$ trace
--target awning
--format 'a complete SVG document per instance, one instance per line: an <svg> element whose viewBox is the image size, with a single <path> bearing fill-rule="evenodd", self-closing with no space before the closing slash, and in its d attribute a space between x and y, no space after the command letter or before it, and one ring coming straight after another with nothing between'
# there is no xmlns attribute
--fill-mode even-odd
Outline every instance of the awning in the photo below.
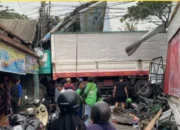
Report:
<svg viewBox="0 0 180 130"><path fill-rule="evenodd" d="M161 24L163 25L160 25L154 29L148 32L135 42L129 46L128 47L127 46L125 50L128 55L129 56L133 54L140 46L142 43L143 42L150 38L158 33L159 33L165 30L166 28L165 24Z"/></svg>

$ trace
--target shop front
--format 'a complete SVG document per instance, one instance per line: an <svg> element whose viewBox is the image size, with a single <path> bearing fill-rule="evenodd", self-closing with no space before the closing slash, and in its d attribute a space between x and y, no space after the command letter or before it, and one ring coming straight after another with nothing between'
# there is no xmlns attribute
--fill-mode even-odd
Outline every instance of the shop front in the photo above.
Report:
<svg viewBox="0 0 180 130"><path fill-rule="evenodd" d="M33 56L30 55L10 46L4 42L0 42L0 72L1 78L8 76L10 80L18 76L21 80L21 82L23 90L23 99L24 95L28 95L31 97L35 98L39 98L38 95L39 97L38 91L39 93L39 84L38 69L39 69L37 60L38 59ZM23 107L23 104L22 105Z"/></svg>
<svg viewBox="0 0 180 130"><path fill-rule="evenodd" d="M22 89L21 110L24 108L24 96L27 95L33 99L34 98L39 98L39 77L38 72L39 68L38 63L38 57L34 54L33 56L32 54L22 50L14 47L9 44L8 45L8 41L6 38L7 42L4 40L2 40L0 38L0 78L3 84L1 86L3 93L0 97L0 103L2 106L0 109L0 115L4 113L5 113L5 111L9 109L10 104L10 100L8 96L9 94L10 96L10 89L14 84L14 82L13 82L16 77L19 77L21 82L19 83L22 85ZM24 48L26 47L24 46L23 46Z"/></svg>
<svg viewBox="0 0 180 130"><path fill-rule="evenodd" d="M21 110L23 109L24 103L24 96L27 95L31 96L32 100L34 98L39 98L39 78L38 73L39 69L38 62L38 57L34 52L34 51L26 46L27 43L22 39L18 36L0 24L0 126L5 125L6 121L4 118L6 118L8 114L10 114L11 108L10 110L11 106L10 93L11 87L15 85L15 80L16 78L20 79L20 83L22 87L21 101L20 106Z"/></svg>

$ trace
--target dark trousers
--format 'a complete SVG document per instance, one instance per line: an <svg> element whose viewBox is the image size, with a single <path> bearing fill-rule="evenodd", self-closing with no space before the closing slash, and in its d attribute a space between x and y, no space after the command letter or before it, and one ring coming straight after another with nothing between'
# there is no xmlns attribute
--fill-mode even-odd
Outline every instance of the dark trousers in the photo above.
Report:
<svg viewBox="0 0 180 130"><path fill-rule="evenodd" d="M13 113L14 114L15 114L19 113L19 109L20 109L18 105L18 98L12 97L11 104L12 109Z"/></svg>
<svg viewBox="0 0 180 130"><path fill-rule="evenodd" d="M19 113L19 108L18 103L11 103L12 107L13 114L15 114Z"/></svg>
<svg viewBox="0 0 180 130"><path fill-rule="evenodd" d="M83 110L83 106L84 105L80 104L78 115L81 119L82 118Z"/></svg>

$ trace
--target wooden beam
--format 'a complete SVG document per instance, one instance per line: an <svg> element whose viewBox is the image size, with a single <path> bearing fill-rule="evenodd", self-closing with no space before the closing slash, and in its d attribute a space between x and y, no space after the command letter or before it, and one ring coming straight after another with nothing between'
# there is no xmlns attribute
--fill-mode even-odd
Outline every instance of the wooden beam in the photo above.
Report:
<svg viewBox="0 0 180 130"><path fill-rule="evenodd" d="M159 110L159 111L150 122L145 128L144 130L152 130L152 129L156 122L159 118L162 113L162 109Z"/></svg>

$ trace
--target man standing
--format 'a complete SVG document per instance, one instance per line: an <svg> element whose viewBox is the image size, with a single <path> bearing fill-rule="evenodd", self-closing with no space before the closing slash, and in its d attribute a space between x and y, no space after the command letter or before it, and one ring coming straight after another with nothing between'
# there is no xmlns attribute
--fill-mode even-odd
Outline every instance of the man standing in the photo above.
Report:
<svg viewBox="0 0 180 130"><path fill-rule="evenodd" d="M54 108L55 106L56 112L57 113L59 113L59 110L57 106L58 96L59 98L60 93L65 91L64 86L64 82L62 79L61 82L58 78L55 84L56 88L55 89L55 94L54 103L49 105L51 106L49 107Z"/></svg>
<svg viewBox="0 0 180 130"><path fill-rule="evenodd" d="M94 82L94 78L90 77L89 79L88 77L88 82L84 91L85 99L85 104L86 102L85 109L85 115L88 115L89 119L85 121L86 126L88 126L90 122L91 108L96 102L97 100L97 90L98 92L97 86Z"/></svg>
<svg viewBox="0 0 180 130"><path fill-rule="evenodd" d="M115 96L116 100L115 108L117 108L120 103L121 105L122 110L124 110L125 106L125 102L127 97L128 99L128 93L126 85L124 82L124 80L122 76L121 78L120 76L119 81L114 88L113 95L114 98Z"/></svg>
<svg viewBox="0 0 180 130"><path fill-rule="evenodd" d="M76 91L76 92L80 97L81 100L79 101L81 101L78 114L80 118L82 118L83 112L84 96L83 94L84 94L85 87L85 83L84 85L83 79L79 78L79 82L78 85L79 87Z"/></svg>
<svg viewBox="0 0 180 130"><path fill-rule="evenodd" d="M69 89L73 89L71 90L76 91L75 86L71 83L71 79L69 78L67 78L66 81L67 82L64 86L65 91L66 90Z"/></svg>
<svg viewBox="0 0 180 130"><path fill-rule="evenodd" d="M64 86L64 81L60 81L58 79L55 85L56 86L55 93L55 102L56 104L60 93L61 92L65 91Z"/></svg>
<svg viewBox="0 0 180 130"><path fill-rule="evenodd" d="M21 102L22 92L22 87L20 83L20 79L19 78L15 78L14 80L14 84L11 88L11 104L13 112L13 114L17 114L19 111L20 106Z"/></svg>

